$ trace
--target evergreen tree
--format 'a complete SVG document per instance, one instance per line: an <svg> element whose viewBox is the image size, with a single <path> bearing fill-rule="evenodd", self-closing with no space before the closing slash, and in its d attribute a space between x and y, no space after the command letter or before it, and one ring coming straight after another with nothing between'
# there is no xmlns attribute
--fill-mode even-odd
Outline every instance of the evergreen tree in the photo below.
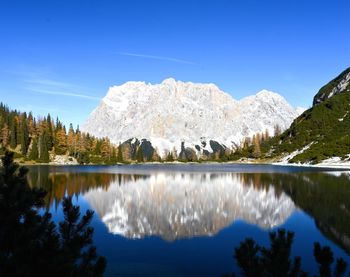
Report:
<svg viewBox="0 0 350 277"><path fill-rule="evenodd" d="M76 134L76 138L77 148L76 146L77 152L81 153L86 152L86 146L87 142L85 134L83 134L79 131L78 130Z"/></svg>
<svg viewBox="0 0 350 277"><path fill-rule="evenodd" d="M30 135L32 136L35 135L35 124L33 116L31 112L30 111L27 119L28 129L29 136Z"/></svg>
<svg viewBox="0 0 350 277"><path fill-rule="evenodd" d="M16 133L16 126L15 121L13 115L10 120L10 146L12 149L16 148L17 144Z"/></svg>
<svg viewBox="0 0 350 277"><path fill-rule="evenodd" d="M13 153L7 152L2 160L3 166L0 170L0 212L0 276L98 276L102 276L107 262L103 257L99 257L96 252L96 247L92 245L93 228L89 226L93 215L92 211L88 210L84 216L80 218L80 208L73 205L71 198L64 198L63 206L64 221L60 222L58 229L52 219L52 215L48 212L39 213L39 210L44 208L45 191L29 187L26 174L28 170L13 163Z"/></svg>
<svg viewBox="0 0 350 277"><path fill-rule="evenodd" d="M93 153L96 155L100 155L101 153L101 144L102 144L101 140L94 139L94 148Z"/></svg>
<svg viewBox="0 0 350 277"><path fill-rule="evenodd" d="M104 138L101 145L101 153L104 159L109 162L110 160L111 149L109 140L108 138Z"/></svg>
<svg viewBox="0 0 350 277"><path fill-rule="evenodd" d="M110 163L112 164L116 164L118 161L115 147L113 147L112 150L111 158Z"/></svg>
<svg viewBox="0 0 350 277"><path fill-rule="evenodd" d="M30 159L35 161L38 160L39 156L38 149L38 144L36 136L35 138L33 138L31 149L29 157Z"/></svg>
<svg viewBox="0 0 350 277"><path fill-rule="evenodd" d="M5 123L1 130L1 134L0 135L1 135L0 139L2 147L6 148L9 144L10 136L10 131L8 127L7 123Z"/></svg>
<svg viewBox="0 0 350 277"><path fill-rule="evenodd" d="M137 162L143 162L144 160L143 152L142 147L139 147L137 150L136 154L136 158Z"/></svg>
<svg viewBox="0 0 350 277"><path fill-rule="evenodd" d="M39 147L40 161L44 163L48 163L50 159L49 158L49 154L47 144L47 138L45 132L39 139Z"/></svg>
<svg viewBox="0 0 350 277"><path fill-rule="evenodd" d="M64 128L60 126L57 129L55 141L55 153L59 155L62 155L66 153L67 149L67 141L66 132Z"/></svg>
<svg viewBox="0 0 350 277"><path fill-rule="evenodd" d="M49 151L53 149L52 148L54 144L54 138L53 125L52 120L50 115L49 113L46 119L46 127L47 125L45 132L46 130L46 140L47 148Z"/></svg>
<svg viewBox="0 0 350 277"><path fill-rule="evenodd" d="M26 115L24 113L24 115L21 122L21 153L26 156L29 143L29 133L28 128Z"/></svg>
<svg viewBox="0 0 350 277"><path fill-rule="evenodd" d="M122 148L121 144L119 144L118 149L118 151L117 162L122 163L124 162L123 157Z"/></svg>
<svg viewBox="0 0 350 277"><path fill-rule="evenodd" d="M20 144L21 144L21 129L20 125L21 127L20 120L20 114L16 114L14 118L15 122L16 130L16 146Z"/></svg>
<svg viewBox="0 0 350 277"><path fill-rule="evenodd" d="M278 231L269 233L270 247L263 247L256 243L253 239L249 238L242 242L241 242L239 247L235 248L234 257L241 271L241 276L253 277L276 276L299 277L306 277L307 275L302 269L300 257L291 258L291 250L295 233L285 231L284 229L279 229ZM345 275L347 267L347 263L341 258L337 259L333 273L331 268L334 261L333 253L329 247L321 247L319 243L314 243L314 256L319 266L319 277L326 277L335 276L339 277Z"/></svg>
<svg viewBox="0 0 350 277"><path fill-rule="evenodd" d="M258 158L261 157L260 140L258 135L254 136L253 137L253 152L252 154L254 158Z"/></svg>
<svg viewBox="0 0 350 277"><path fill-rule="evenodd" d="M68 132L67 143L70 154L71 155L75 155L76 151L76 138L72 123L71 125L70 123L69 131Z"/></svg>
<svg viewBox="0 0 350 277"><path fill-rule="evenodd" d="M76 158L77 158L77 162L80 164L89 164L90 162L90 158L88 153L86 152L80 152L82 153L77 153Z"/></svg>
<svg viewBox="0 0 350 277"><path fill-rule="evenodd" d="M166 161L169 162L173 162L174 160L174 158L172 152L169 152L166 156Z"/></svg>
<svg viewBox="0 0 350 277"><path fill-rule="evenodd" d="M159 153L158 149L156 148L153 152L151 159L151 161L157 161L161 162L162 161L161 157L156 153Z"/></svg>

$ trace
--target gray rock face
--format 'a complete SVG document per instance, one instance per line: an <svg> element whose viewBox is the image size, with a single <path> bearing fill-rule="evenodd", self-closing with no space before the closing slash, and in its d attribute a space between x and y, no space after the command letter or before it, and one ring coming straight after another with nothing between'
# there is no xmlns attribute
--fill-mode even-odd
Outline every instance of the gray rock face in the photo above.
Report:
<svg viewBox="0 0 350 277"><path fill-rule="evenodd" d="M196 236L209 236L232 224L237 219L268 229L280 225L292 214L295 209L294 203L284 193L277 195L273 187L257 189L245 180L243 175L227 173L223 174L205 173L154 173L149 176L125 180L120 184L113 184L106 190L96 189L90 191L83 196L98 214L111 233L120 235L130 238L140 238L153 235L170 241L177 239Z"/></svg>
<svg viewBox="0 0 350 277"><path fill-rule="evenodd" d="M291 123L300 113L300 109L297 110L290 106L286 100L278 94L264 90L255 95L237 101L213 84L205 84L176 81L172 79L166 79L160 84L147 84L143 82L128 82L120 86L111 87L108 93L82 126L82 130L98 137L108 137L115 143L123 142L131 138L147 139L163 158L169 151L177 150L178 155L181 151L181 143L199 153L206 151L212 153L213 151L209 142L211 140L229 148L241 143L244 138L268 129L271 135L275 125L279 125L283 130L289 127ZM202 142L206 142L204 148ZM196 149L197 144L200 149Z"/></svg>
<svg viewBox="0 0 350 277"><path fill-rule="evenodd" d="M343 92L350 92L350 68L349 68L344 71L336 78L320 89L320 90L315 96L313 100L313 105L316 105L325 101L333 96Z"/></svg>

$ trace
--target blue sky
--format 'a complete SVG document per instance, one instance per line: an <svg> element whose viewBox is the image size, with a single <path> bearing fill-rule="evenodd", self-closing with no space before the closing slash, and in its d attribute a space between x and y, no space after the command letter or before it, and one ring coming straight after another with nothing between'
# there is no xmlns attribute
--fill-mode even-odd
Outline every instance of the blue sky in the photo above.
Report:
<svg viewBox="0 0 350 277"><path fill-rule="evenodd" d="M253 94L264 88L280 93L294 106L310 106L314 95L320 87L350 65L350 38L349 19L350 1L331 0L327 1L303 0L211 0L146 1L70 0L30 1L0 0L0 100L12 107L33 112L37 115L51 114L59 117L66 123L81 124L106 93L110 85L118 85L130 80L138 80L157 83L168 77L186 81L214 83L237 99Z"/></svg>

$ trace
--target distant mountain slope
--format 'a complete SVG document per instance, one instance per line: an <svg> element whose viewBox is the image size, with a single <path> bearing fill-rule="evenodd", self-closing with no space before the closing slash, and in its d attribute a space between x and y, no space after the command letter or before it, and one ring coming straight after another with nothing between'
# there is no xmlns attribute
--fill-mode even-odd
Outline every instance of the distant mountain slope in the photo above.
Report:
<svg viewBox="0 0 350 277"><path fill-rule="evenodd" d="M196 155L214 151L213 147L226 147L230 148L242 142L243 139L259 132L263 132L267 129L272 134L275 125L279 125L283 130L289 127L293 119L299 115L298 111L291 107L285 99L278 94L264 90L253 96L247 97L239 101L235 100L228 94L222 91L215 85L176 81L172 79L166 79L160 84L147 84L143 82L128 82L120 86L111 87L99 105L92 113L82 127L82 130L99 137L109 137L114 143L123 142L136 137L138 140L147 139L162 157L167 152L175 149L178 154L186 148L194 149Z"/></svg>
<svg viewBox="0 0 350 277"><path fill-rule="evenodd" d="M274 154L291 153L294 151L303 149L303 151L296 152L290 157L289 162L318 163L327 159L336 159L349 160L350 148L350 68L348 68L336 78L320 89L314 98L314 102L313 107L301 114L283 134L277 139L272 147Z"/></svg>
<svg viewBox="0 0 350 277"><path fill-rule="evenodd" d="M324 102L327 99L342 92L346 92L349 88L350 78L350 67L344 71L337 77L321 88L317 94L315 96L313 101L313 105Z"/></svg>

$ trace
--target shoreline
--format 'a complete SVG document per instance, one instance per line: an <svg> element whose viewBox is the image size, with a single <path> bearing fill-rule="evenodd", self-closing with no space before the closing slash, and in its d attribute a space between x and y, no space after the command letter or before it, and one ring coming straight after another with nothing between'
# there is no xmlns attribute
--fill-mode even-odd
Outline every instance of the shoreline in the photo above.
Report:
<svg viewBox="0 0 350 277"><path fill-rule="evenodd" d="M177 165L198 165L202 164L207 165L226 164L249 165L269 165L287 167L285 166L298 167L320 168L325 169L333 169L350 170L350 162L344 163L329 163L309 164L277 162L257 161L238 161L218 162L214 161L202 162L182 162L178 161L170 162L158 162L128 163L106 164L86 164L82 165L78 164L72 164L52 163L54 162L46 163L21 163L17 161L20 166L44 166L42 165L49 166L112 166L135 165L160 165L164 164L164 165L168 164Z"/></svg>
<svg viewBox="0 0 350 277"><path fill-rule="evenodd" d="M337 169L350 170L350 164L346 163L347 164L330 164L326 163L312 164L304 164L288 163L284 163L274 162L272 163L267 163L269 164L279 166L286 166L301 167L318 168L333 169Z"/></svg>

